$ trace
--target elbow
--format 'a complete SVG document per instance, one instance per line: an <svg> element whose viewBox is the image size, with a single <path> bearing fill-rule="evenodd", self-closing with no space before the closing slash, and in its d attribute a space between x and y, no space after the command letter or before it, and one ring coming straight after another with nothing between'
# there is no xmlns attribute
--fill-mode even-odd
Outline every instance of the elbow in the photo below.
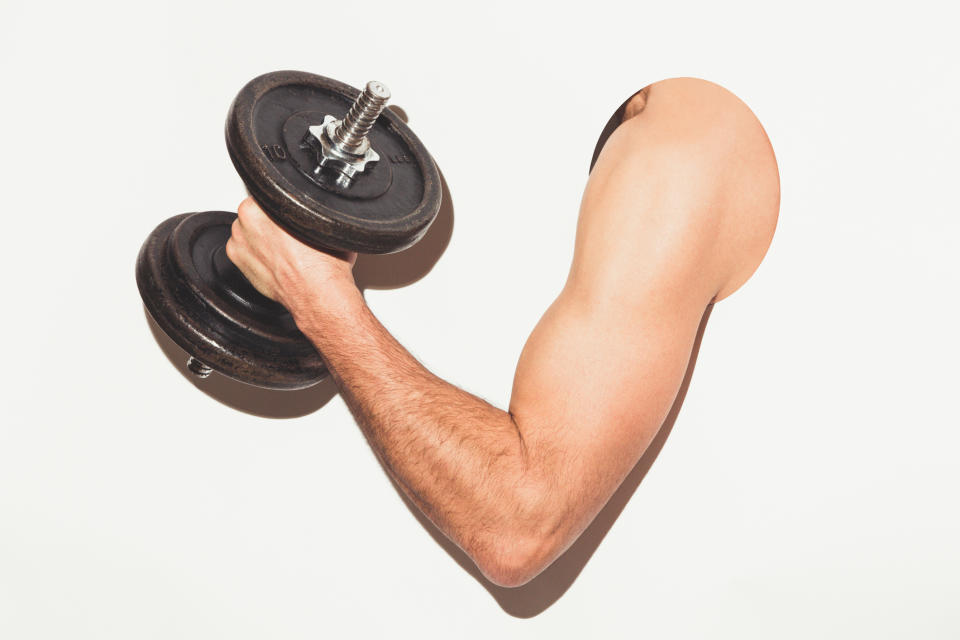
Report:
<svg viewBox="0 0 960 640"><path fill-rule="evenodd" d="M501 493L492 510L485 513L483 520L474 520L472 530L465 539L463 547L486 579L499 587L514 588L527 584L549 567L558 556L562 554L577 535L578 510L572 507L569 500L564 498L569 492L555 490L556 483L539 479L537 475L530 474L513 484L510 490Z"/></svg>
<svg viewBox="0 0 960 640"><path fill-rule="evenodd" d="M501 534L493 536L481 549L475 549L468 552L480 571L487 580L501 587L514 588L525 585L545 570L561 552L562 547L548 536L535 534Z"/></svg>

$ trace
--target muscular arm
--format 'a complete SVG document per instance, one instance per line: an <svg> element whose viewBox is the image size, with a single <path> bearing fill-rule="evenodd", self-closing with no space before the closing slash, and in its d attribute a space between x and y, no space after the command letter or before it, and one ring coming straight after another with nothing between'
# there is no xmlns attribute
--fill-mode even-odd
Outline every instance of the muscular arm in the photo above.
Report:
<svg viewBox="0 0 960 640"><path fill-rule="evenodd" d="M652 85L642 112L622 125L608 141L590 177L581 206L574 259L566 286L530 336L518 363L509 413L435 377L409 354L372 315L350 276L351 261L311 251L273 225L250 199L243 204L227 252L259 289L288 306L301 330L316 344L369 442L408 496L498 584L514 587L531 579L566 549L597 514L652 440L676 396L705 306L739 286L756 267L772 235L778 201L776 166L762 129L745 106L724 90L702 81L676 80Z"/></svg>

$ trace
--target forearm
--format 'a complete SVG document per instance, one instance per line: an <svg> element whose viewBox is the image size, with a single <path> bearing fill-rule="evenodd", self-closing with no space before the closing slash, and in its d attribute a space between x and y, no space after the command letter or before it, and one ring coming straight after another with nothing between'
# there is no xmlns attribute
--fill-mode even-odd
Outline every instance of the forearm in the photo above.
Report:
<svg viewBox="0 0 960 640"><path fill-rule="evenodd" d="M486 569L511 562L509 555L529 556L528 549L519 549L532 534L522 528L535 519L539 495L520 430L509 414L438 378L416 361L382 326L368 308L358 290L340 286L337 295L321 304L308 302L294 306L297 324L323 355L342 394L375 451L410 498L421 510Z"/></svg>

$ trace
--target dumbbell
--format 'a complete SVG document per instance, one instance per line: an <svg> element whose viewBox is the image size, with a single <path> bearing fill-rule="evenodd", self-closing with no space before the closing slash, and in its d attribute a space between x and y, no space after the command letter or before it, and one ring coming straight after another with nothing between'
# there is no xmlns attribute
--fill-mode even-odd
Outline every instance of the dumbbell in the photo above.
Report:
<svg viewBox="0 0 960 640"><path fill-rule="evenodd" d="M406 249L421 239L438 214L441 201L440 177L435 163L419 139L393 111L384 109L391 94L381 82L369 82L362 91L333 79L299 71L280 71L258 76L241 89L229 109L225 130L228 154L250 194L273 221L303 243L320 250L384 254ZM245 383L273 389L297 389L311 386L326 377L327 371L319 352L298 329L285 307L259 293L227 257L225 248L236 213L224 211L184 213L165 220L147 237L137 257L136 278L144 306L160 328L189 355L188 368L202 378L215 371Z"/></svg>

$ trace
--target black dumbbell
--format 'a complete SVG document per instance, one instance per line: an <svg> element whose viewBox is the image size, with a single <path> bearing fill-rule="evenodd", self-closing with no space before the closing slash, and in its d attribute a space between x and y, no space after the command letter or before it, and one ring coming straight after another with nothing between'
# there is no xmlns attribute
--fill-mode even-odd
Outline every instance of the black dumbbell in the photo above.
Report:
<svg viewBox="0 0 960 640"><path fill-rule="evenodd" d="M369 82L362 92L336 80L304 72L280 71L256 77L239 92L228 112L225 135L229 156L250 193L277 224L303 242L318 249L382 254L399 251L413 245L424 235L440 209L441 189L438 170L423 144L396 114L384 108L390 94L380 82ZM205 376L214 370L243 382L267 388L296 389L313 385L328 375L321 356L297 327L285 307L259 294L226 256L225 246L236 214L224 210L176 215L160 224L144 242L137 259L136 279L145 307L162 330L190 355L188 366L196 375Z"/></svg>

